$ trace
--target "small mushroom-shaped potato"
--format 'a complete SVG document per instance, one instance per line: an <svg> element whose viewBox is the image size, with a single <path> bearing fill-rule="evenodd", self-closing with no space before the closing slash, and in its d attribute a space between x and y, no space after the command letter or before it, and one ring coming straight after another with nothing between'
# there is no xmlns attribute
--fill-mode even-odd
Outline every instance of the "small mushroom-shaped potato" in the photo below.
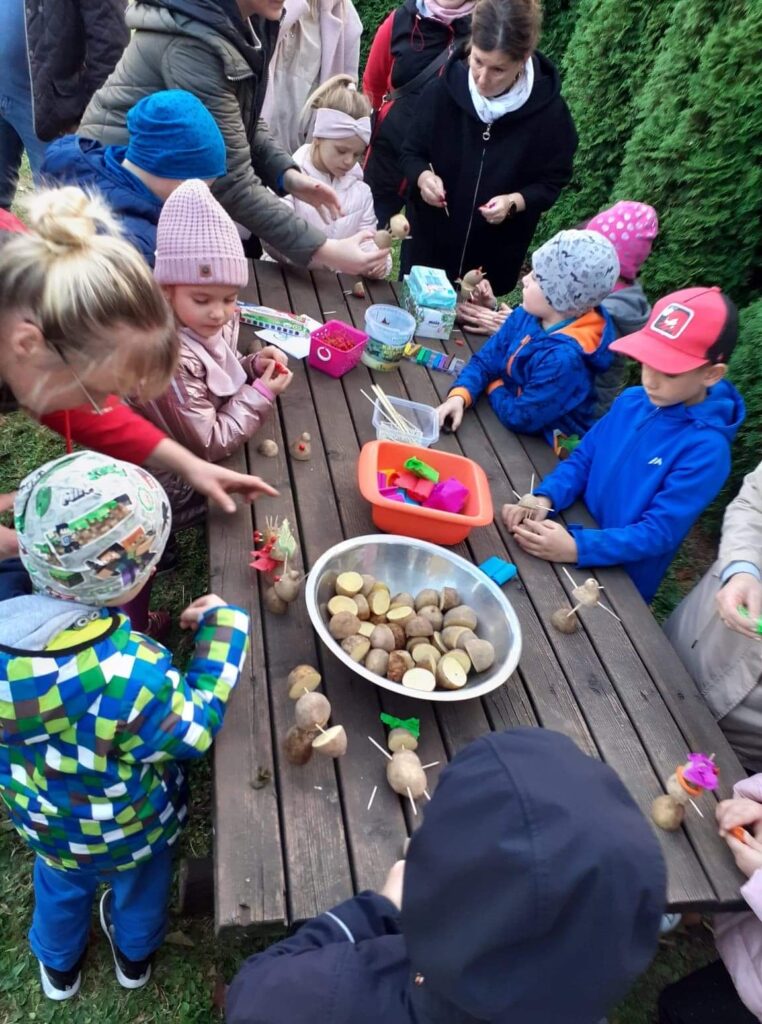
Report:
<svg viewBox="0 0 762 1024"><path fill-rule="evenodd" d="M356 594L361 592L363 587L363 580L360 573L349 571L341 573L337 578L336 583L336 593L340 595L352 597Z"/></svg>
<svg viewBox="0 0 762 1024"><path fill-rule="evenodd" d="M425 668L434 673L437 665L442 656L438 650L431 644L423 643L417 645L411 652L415 664Z"/></svg>
<svg viewBox="0 0 762 1024"><path fill-rule="evenodd" d="M414 663L412 657L407 651L401 650L395 650L390 653L386 675L389 680L397 683L401 682L405 672L414 667Z"/></svg>
<svg viewBox="0 0 762 1024"><path fill-rule="evenodd" d="M391 598L390 608L406 606L412 609L414 605L414 600L411 594L407 592L399 592Z"/></svg>
<svg viewBox="0 0 762 1024"><path fill-rule="evenodd" d="M385 588L372 591L368 598L369 607L372 615L386 615L390 606L390 598L389 591Z"/></svg>
<svg viewBox="0 0 762 1024"><path fill-rule="evenodd" d="M443 614L436 605L429 605L421 608L418 612L419 615L426 618L430 621L432 626L435 631L441 630L443 623Z"/></svg>
<svg viewBox="0 0 762 1024"><path fill-rule="evenodd" d="M362 621L359 626L358 634L369 638L372 634L374 629L377 628L375 624L369 621Z"/></svg>
<svg viewBox="0 0 762 1024"><path fill-rule="evenodd" d="M459 634L456 643L456 648L463 650L465 650L467 642L477 639L476 635L471 629L463 629Z"/></svg>
<svg viewBox="0 0 762 1024"><path fill-rule="evenodd" d="M468 655L464 650L459 649L455 649L447 653L459 662L467 674L472 670L472 666L471 661Z"/></svg>
<svg viewBox="0 0 762 1024"><path fill-rule="evenodd" d="M429 620L421 616L416 615L405 623L405 629L406 635L409 639L415 637L429 637L433 636L434 630Z"/></svg>
<svg viewBox="0 0 762 1024"><path fill-rule="evenodd" d="M320 692L308 692L301 695L298 699L295 706L295 722L298 727L305 730L313 730L313 735L316 726L324 727L331 716L331 706L329 700Z"/></svg>
<svg viewBox="0 0 762 1024"><path fill-rule="evenodd" d="M362 574L363 585L361 591L362 594L367 598L376 582L375 578L369 574Z"/></svg>
<svg viewBox="0 0 762 1024"><path fill-rule="evenodd" d="M372 633L369 638L371 647L375 649L380 649L389 652L395 649L395 637L388 625L380 624L375 626Z"/></svg>
<svg viewBox="0 0 762 1024"><path fill-rule="evenodd" d="M273 589L277 596L287 603L291 603L298 597L302 581L302 574L297 570L286 570L281 576L273 585Z"/></svg>
<svg viewBox="0 0 762 1024"><path fill-rule="evenodd" d="M495 652L493 644L485 639L477 639L471 640L467 640L464 645L465 651L471 661L473 668L476 673L484 672L491 668L495 660Z"/></svg>
<svg viewBox="0 0 762 1024"><path fill-rule="evenodd" d="M443 629L440 635L442 643L447 651L456 648L459 636L466 631L466 627L460 626L450 626Z"/></svg>
<svg viewBox="0 0 762 1024"><path fill-rule="evenodd" d="M409 221L403 214L399 213L392 216L389 221L389 230L394 239L404 239L410 234L411 228Z"/></svg>
<svg viewBox="0 0 762 1024"><path fill-rule="evenodd" d="M385 677L387 673L389 659L389 655L385 650L379 649L371 649L366 656L364 664L367 669L375 674Z"/></svg>
<svg viewBox="0 0 762 1024"><path fill-rule="evenodd" d="M416 667L405 672L402 678L402 685L411 689L427 691L433 691L436 686L436 679L434 673L422 667Z"/></svg>
<svg viewBox="0 0 762 1024"><path fill-rule="evenodd" d="M467 673L457 658L451 653L442 657L436 668L436 681L440 687L449 690L454 690L459 689L466 685L468 679Z"/></svg>
<svg viewBox="0 0 762 1024"><path fill-rule="evenodd" d="M444 613L456 607L460 604L460 597L458 592L455 588L449 587L444 587L440 592L438 602L435 602Z"/></svg>
<svg viewBox="0 0 762 1024"><path fill-rule="evenodd" d="M417 612L423 608L431 605L438 606L440 597L439 593L435 589L427 588L420 591L415 598L414 607Z"/></svg>
<svg viewBox="0 0 762 1024"><path fill-rule="evenodd" d="M276 457L279 453L279 449L277 443L273 440L268 438L261 441L257 448L257 450L262 456L270 458Z"/></svg>
<svg viewBox="0 0 762 1024"><path fill-rule="evenodd" d="M574 633L579 627L579 621L576 613L571 613L571 609L565 608L561 608L553 612L551 618L551 622L555 629L563 633L568 634Z"/></svg>
<svg viewBox="0 0 762 1024"><path fill-rule="evenodd" d="M361 621L367 621L370 617L370 609L367 598L361 592L356 594L355 593L353 600L357 608L356 614Z"/></svg>
<svg viewBox="0 0 762 1024"><path fill-rule="evenodd" d="M388 749L394 753L398 752L402 750L415 751L418 746L418 739L410 732L406 728L396 727L389 732L387 739L387 743Z"/></svg>
<svg viewBox="0 0 762 1024"><path fill-rule="evenodd" d="M321 733L313 739L312 746L314 750L326 756L334 757L341 757L346 753L347 747L347 737L343 726L336 725Z"/></svg>
<svg viewBox="0 0 762 1024"><path fill-rule="evenodd" d="M329 631L332 637L337 640L342 640L349 636L355 635L359 633L360 621L356 615L350 612L339 612L331 617L328 626Z"/></svg>
<svg viewBox="0 0 762 1024"><path fill-rule="evenodd" d="M267 611L275 615L284 615L288 610L288 603L279 597L272 586L267 586L264 591L263 598L263 602Z"/></svg>
<svg viewBox="0 0 762 1024"><path fill-rule="evenodd" d="M445 613L443 622L445 627L452 626L463 626L472 630L476 629L478 622L478 618L474 610L470 607L466 605L458 605Z"/></svg>
<svg viewBox="0 0 762 1024"><path fill-rule="evenodd" d="M388 782L393 791L406 797L409 791L411 798L416 799L424 795L427 785L426 775L421 766L420 761L416 758L417 763L409 757L401 757L400 754L409 754L409 751L401 751L393 755L386 768Z"/></svg>
<svg viewBox="0 0 762 1024"><path fill-rule="evenodd" d="M363 661L370 649L370 639L365 637L360 634L356 634L345 638L341 642L341 647L349 656L354 661L359 663Z"/></svg>
<svg viewBox="0 0 762 1024"><path fill-rule="evenodd" d="M663 795L654 799L651 809L651 817L655 824L660 828L667 831L675 831L681 827L685 814L685 808L668 795Z"/></svg>
<svg viewBox="0 0 762 1024"><path fill-rule="evenodd" d="M398 623L390 622L388 624L395 638L395 649L404 649L406 645L406 638L404 626Z"/></svg>
<svg viewBox="0 0 762 1024"><path fill-rule="evenodd" d="M413 607L409 605L399 605L390 607L387 613L387 620L391 622L397 622L403 625L407 623L410 619L414 618L415 614Z"/></svg>
<svg viewBox="0 0 762 1024"><path fill-rule="evenodd" d="M327 605L328 610L331 616L337 615L341 612L348 612L354 615L358 615L358 606L354 599L343 595L336 595L330 599Z"/></svg>
<svg viewBox="0 0 762 1024"><path fill-rule="evenodd" d="M300 664L290 671L287 681L290 699L297 700L305 691L311 692L317 689L321 682L321 675L313 666L305 664Z"/></svg>
<svg viewBox="0 0 762 1024"><path fill-rule="evenodd" d="M312 743L316 734L316 729L304 729L295 724L288 731L282 743L282 748L284 755L289 763L300 766L305 764L310 760L313 750Z"/></svg>

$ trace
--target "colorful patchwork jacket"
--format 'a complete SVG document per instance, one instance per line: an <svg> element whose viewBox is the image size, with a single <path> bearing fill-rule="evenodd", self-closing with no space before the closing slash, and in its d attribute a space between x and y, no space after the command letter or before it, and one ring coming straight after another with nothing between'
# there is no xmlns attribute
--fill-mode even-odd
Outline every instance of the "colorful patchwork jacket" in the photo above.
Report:
<svg viewBox="0 0 762 1024"><path fill-rule="evenodd" d="M92 611L90 621L60 633L42 649L30 650L0 646L0 790L16 829L45 861L56 868L102 871L127 869L176 841L187 814L186 782L179 760L203 756L222 724L226 703L239 677L248 643L248 616L240 608L225 606L208 610L196 630L194 655L185 675L173 667L169 650L132 630L128 618L109 610Z"/></svg>

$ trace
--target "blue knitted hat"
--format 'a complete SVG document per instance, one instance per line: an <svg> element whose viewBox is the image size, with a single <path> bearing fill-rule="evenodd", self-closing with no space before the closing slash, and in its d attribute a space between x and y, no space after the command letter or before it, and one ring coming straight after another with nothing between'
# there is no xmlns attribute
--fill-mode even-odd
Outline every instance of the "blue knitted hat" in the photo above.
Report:
<svg viewBox="0 0 762 1024"><path fill-rule="evenodd" d="M182 90L166 90L144 97L127 113L127 127L130 136L125 158L141 169L162 178L184 180L193 178L208 179L223 177L226 173L226 147L220 131L214 119L200 100L190 93Z"/></svg>

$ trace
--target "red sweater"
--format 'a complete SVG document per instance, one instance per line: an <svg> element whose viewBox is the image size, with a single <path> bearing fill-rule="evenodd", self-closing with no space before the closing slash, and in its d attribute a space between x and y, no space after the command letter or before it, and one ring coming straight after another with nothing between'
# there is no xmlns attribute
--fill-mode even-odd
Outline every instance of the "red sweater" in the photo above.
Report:
<svg viewBox="0 0 762 1024"><path fill-rule="evenodd" d="M26 233L27 229L23 223L11 213L3 209L0 209L0 232Z"/></svg>
<svg viewBox="0 0 762 1024"><path fill-rule="evenodd" d="M157 446L167 435L141 416L115 396L109 396L102 415L96 414L88 405L60 412L54 412L41 417L41 423L65 437L68 443L74 441L86 447L134 464L144 464Z"/></svg>

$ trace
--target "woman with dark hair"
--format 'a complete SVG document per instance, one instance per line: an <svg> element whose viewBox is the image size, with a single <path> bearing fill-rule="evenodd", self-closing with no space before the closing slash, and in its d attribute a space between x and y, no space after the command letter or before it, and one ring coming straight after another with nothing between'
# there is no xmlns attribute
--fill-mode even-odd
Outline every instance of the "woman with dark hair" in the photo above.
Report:
<svg viewBox="0 0 762 1024"><path fill-rule="evenodd" d="M444 74L425 89L402 150L402 167L411 187L407 208L412 237L402 245L402 271L416 265L442 267L453 281L474 267L482 267L498 295L513 289L540 215L551 207L570 178L577 137L569 110L560 94L560 76L551 62L536 50L541 28L541 12L538 0L480 0L473 13L469 57L450 63Z"/></svg>

